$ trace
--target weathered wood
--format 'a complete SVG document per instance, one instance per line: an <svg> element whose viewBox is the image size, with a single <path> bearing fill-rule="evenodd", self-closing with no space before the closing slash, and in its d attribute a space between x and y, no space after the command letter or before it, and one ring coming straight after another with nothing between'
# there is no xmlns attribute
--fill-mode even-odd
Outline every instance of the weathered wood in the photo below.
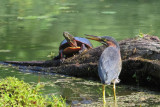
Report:
<svg viewBox="0 0 160 107"><path fill-rule="evenodd" d="M120 75L120 78L123 83L137 83L143 85L152 85L158 87L160 87L159 82L160 84L160 41L158 37L154 36L144 35L144 37L142 38L136 38L123 40L119 42L121 50L121 54L123 62L122 71ZM76 55L72 57L68 58L62 63L58 60L43 61L25 62L10 62L12 61L5 62L7 63L26 66L29 66L29 69L41 71L45 71L62 74L80 77L87 77L98 78L97 67L98 61L101 54L105 48L105 46L101 46L89 50L86 52L81 53L83 54ZM43 68L44 69L37 69L37 66L39 66Z"/></svg>
<svg viewBox="0 0 160 107"><path fill-rule="evenodd" d="M123 61L123 65L122 70L120 77L121 81L123 81L123 83L136 83L147 86L146 85L151 86L149 87L155 86L158 88L160 88L160 49L160 40L158 37L154 36L144 35L144 37L142 38L137 38L120 41L121 53Z"/></svg>

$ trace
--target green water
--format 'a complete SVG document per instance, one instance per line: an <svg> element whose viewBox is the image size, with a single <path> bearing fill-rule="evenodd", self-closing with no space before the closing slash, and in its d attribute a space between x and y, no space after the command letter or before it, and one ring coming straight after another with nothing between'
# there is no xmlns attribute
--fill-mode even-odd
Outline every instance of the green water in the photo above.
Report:
<svg viewBox="0 0 160 107"><path fill-rule="evenodd" d="M64 39L62 35L63 31L67 31L76 36L84 37L84 34L90 34L103 36L106 35L112 36L118 40L134 37L140 33L144 33L160 36L160 25L159 27L160 19L160 10L159 12L160 4L160 0L123 0L119 1L115 0L110 1L108 0L81 0L77 1L73 0L10 0L0 0L0 61L6 61L4 60L15 61L48 60L49 59L47 56L51 51L57 54L60 42ZM101 87L98 81L90 81L82 79L78 79L73 77L68 77L56 75L41 75L41 81L46 85L43 92L47 94L54 94L61 95L67 98L68 103L78 104L80 103L85 104L89 104L98 105L101 100ZM7 76L14 76L27 82L32 83L37 83L38 79L38 74L31 74L6 67L0 67L0 78L3 78ZM134 91L125 87L120 85L117 91L118 96L131 95ZM112 87L109 87L107 95L112 99ZM92 42L95 47L101 44L92 41ZM132 101L135 105L138 104L143 106L143 103L136 103L136 101ZM151 102L145 103L146 104L152 104ZM160 103L159 102L154 104L156 105Z"/></svg>
<svg viewBox="0 0 160 107"><path fill-rule="evenodd" d="M160 19L160 13L159 9L160 5L160 1L156 0L133 0L123 0L119 1L115 0L110 1L104 0L78 0L80 1L70 0L67 1L63 0L22 0L0 0L0 60L34 60L47 60L46 56L53 50L57 55L60 42L64 39L62 35L62 31L67 31L76 36L81 36L83 38L84 34L103 35L108 35L112 36L118 40L121 40L126 38L133 37L140 32L146 33L154 35L160 35L159 27ZM98 43L94 42L94 46L98 46Z"/></svg>

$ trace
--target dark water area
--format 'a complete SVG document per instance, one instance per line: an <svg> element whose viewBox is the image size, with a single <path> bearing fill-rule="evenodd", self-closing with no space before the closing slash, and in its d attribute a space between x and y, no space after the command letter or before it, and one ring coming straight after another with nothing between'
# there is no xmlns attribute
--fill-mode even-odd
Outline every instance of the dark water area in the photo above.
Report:
<svg viewBox="0 0 160 107"><path fill-rule="evenodd" d="M51 59L47 57L52 51L57 56L60 42L64 39L63 35L62 35L64 31L68 31L75 36L84 37L84 34L90 34L94 35L101 36L107 35L112 36L118 41L128 38L135 37L139 34L142 33L159 36L160 34L160 25L159 27L160 19L160 10L159 12L160 4L160 0L123 0L119 1L115 0L110 1L102 0L82 0L78 1L72 0L26 0L0 0L0 61L23 61L42 60L46 60ZM28 72L24 71L20 71L16 69L5 66L0 65L0 79L4 78L8 76L13 76L20 79L32 84L37 84L40 74L40 80L45 86L42 92L47 95L53 94L62 96L67 99L67 104L73 104L73 106L96 106L98 107L102 105L101 85L99 81L95 81L72 77L65 76L61 75L51 74L53 75L45 74L41 74ZM122 85L120 83L117 87L117 95L118 105L123 106L159 106L160 102L158 99L159 93L147 91L143 89L135 87ZM113 105L113 95L112 86L107 86L106 94L108 105ZM97 43L97 42L91 41L95 47L101 44Z"/></svg>

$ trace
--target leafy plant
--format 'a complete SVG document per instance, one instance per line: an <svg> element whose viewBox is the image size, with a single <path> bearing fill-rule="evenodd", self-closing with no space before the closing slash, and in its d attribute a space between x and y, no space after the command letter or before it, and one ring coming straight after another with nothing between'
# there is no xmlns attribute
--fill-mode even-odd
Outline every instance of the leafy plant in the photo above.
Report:
<svg viewBox="0 0 160 107"><path fill-rule="evenodd" d="M143 38L144 37L144 33L142 33L139 29L139 34L135 36L137 36L139 38Z"/></svg>
<svg viewBox="0 0 160 107"><path fill-rule="evenodd" d="M55 57L55 53L51 52L47 57L51 58L51 59Z"/></svg>
<svg viewBox="0 0 160 107"><path fill-rule="evenodd" d="M39 83L36 87L32 87L30 84L23 82L25 81L21 81L16 78L12 77L7 77L6 79L2 79L0 82L0 106L20 106L33 107L31 106L38 107L62 107L66 106L65 100L61 97L61 98L54 96L50 97L50 99L47 95L46 97L39 93L38 91L41 86Z"/></svg>

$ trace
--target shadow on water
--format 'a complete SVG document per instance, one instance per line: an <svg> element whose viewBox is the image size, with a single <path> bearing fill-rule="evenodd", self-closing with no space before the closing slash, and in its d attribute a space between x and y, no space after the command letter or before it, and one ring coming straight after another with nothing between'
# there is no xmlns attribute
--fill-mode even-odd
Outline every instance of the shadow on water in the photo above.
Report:
<svg viewBox="0 0 160 107"><path fill-rule="evenodd" d="M73 77L61 75L45 73L39 73L36 71L29 71L24 69L19 71L17 67L13 66L0 65L0 78L4 78L8 76L13 76L28 83L33 84L37 84L39 80L41 84L45 84L41 91L44 95L54 95L61 96L66 99L66 102L70 105L77 107L75 106L95 106L100 107L98 106L103 106L102 99L102 91L101 84L97 81L90 80ZM120 84L118 84L117 87L117 105L120 106L140 106L160 105L160 101L159 96L160 98L160 93L147 90L139 87L134 86L128 86ZM114 106L113 94L112 85L108 86L106 86L106 102L107 102L106 106ZM40 76L40 81L39 79Z"/></svg>

